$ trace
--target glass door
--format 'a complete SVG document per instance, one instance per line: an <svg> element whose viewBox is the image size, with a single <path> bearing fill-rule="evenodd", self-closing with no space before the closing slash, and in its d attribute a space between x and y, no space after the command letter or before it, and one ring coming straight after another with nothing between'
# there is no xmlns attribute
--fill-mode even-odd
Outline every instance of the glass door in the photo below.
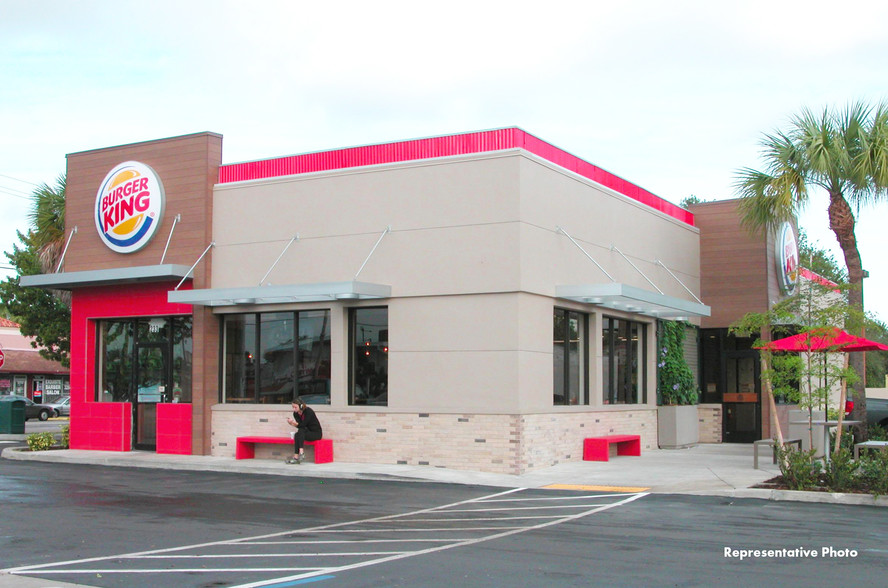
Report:
<svg viewBox="0 0 888 588"><path fill-rule="evenodd" d="M145 450L156 450L156 433L157 427L156 404L169 401L167 377L169 372L167 354L167 346L159 343L139 343L136 349L136 374L137 396L135 407L135 419L134 426L135 448Z"/></svg>
<svg viewBox="0 0 888 588"><path fill-rule="evenodd" d="M761 438L761 409L760 366L758 353L754 351L724 352L723 374L724 380L723 408L724 414L724 442L743 443L750 443Z"/></svg>

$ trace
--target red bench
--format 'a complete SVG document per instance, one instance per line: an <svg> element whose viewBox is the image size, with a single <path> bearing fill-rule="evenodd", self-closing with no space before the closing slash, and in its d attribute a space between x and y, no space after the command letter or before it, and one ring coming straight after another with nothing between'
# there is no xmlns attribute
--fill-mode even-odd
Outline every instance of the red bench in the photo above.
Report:
<svg viewBox="0 0 888 588"><path fill-rule="evenodd" d="M617 455L640 456L641 454L640 435L611 435L584 439L583 458L584 461L609 461L609 446L614 443L617 447Z"/></svg>
<svg viewBox="0 0 888 588"><path fill-rule="evenodd" d="M271 444L284 444L292 446L294 442L292 438L288 437L245 436L236 438L236 459L251 459L255 457L255 445L258 443ZM333 462L333 442L329 439L322 439L315 441L306 441L305 446L314 446L315 460L315 464L328 463Z"/></svg>

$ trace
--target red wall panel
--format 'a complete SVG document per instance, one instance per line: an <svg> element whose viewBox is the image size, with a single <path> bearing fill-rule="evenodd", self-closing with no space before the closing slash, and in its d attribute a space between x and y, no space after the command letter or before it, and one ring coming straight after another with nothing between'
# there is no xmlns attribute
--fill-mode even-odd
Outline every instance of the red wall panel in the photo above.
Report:
<svg viewBox="0 0 888 588"><path fill-rule="evenodd" d="M70 448L75 449L87 449L121 451L131 451L132 419L132 404L96 402L96 319L115 318L149 316L190 315L193 308L189 305L167 303L167 292L176 286L171 283L149 283L77 289L72 291L71 360L71 426ZM191 404L181 404L188 407L191 411ZM182 288L191 288L190 283ZM190 433L189 429L189 454L190 450Z"/></svg>
<svg viewBox="0 0 888 588"><path fill-rule="evenodd" d="M190 455L192 451L192 405L176 403L157 404L157 430L156 451L160 454L175 454Z"/></svg>

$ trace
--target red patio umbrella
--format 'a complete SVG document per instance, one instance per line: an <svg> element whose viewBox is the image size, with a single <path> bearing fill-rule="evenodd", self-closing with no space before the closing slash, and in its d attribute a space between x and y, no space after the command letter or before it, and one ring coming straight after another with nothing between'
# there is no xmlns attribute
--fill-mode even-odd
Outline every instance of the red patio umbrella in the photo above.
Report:
<svg viewBox="0 0 888 588"><path fill-rule="evenodd" d="M888 350L888 345L883 344L850 334L843 330L834 327L824 330L817 330L772 341L758 348L773 351L794 351L799 352L812 351L835 352L848 352L882 350Z"/></svg>
<svg viewBox="0 0 888 588"><path fill-rule="evenodd" d="M881 350L888 350L888 345L883 344L850 334L843 330L836 327L825 329L820 329L772 341L758 348L772 351L817 352L855 352ZM839 429L836 441L836 449L840 443L843 412L851 412L846 410L839 413ZM840 398L840 405L843 409L847 409L845 388L843 383Z"/></svg>

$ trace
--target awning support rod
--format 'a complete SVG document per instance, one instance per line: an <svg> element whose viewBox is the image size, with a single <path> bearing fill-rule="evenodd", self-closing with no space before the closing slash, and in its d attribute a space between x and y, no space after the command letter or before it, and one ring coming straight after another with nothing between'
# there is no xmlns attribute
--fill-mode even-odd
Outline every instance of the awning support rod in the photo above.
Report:
<svg viewBox="0 0 888 588"><path fill-rule="evenodd" d="M300 234L296 233L284 248L277 258L269 268L267 272L259 282L258 286L262 286L263 283L275 267L292 244L299 239L299 235Z"/></svg>
<svg viewBox="0 0 888 588"><path fill-rule="evenodd" d="M171 240L172 236L177 224L181 219L181 215L177 214L174 218L168 238L160 261L160 265L163 265Z"/></svg>
<svg viewBox="0 0 888 588"><path fill-rule="evenodd" d="M188 278L192 272L212 247L213 248L216 242L212 241L191 267L179 283L174 290L178 290L181 286Z"/></svg>
<svg viewBox="0 0 888 588"><path fill-rule="evenodd" d="M658 265L664 268L687 292L700 304L704 304L676 275L661 261L659 259L654 262Z"/></svg>
<svg viewBox="0 0 888 588"><path fill-rule="evenodd" d="M617 282L594 258L570 235L561 227L557 226L555 231L563 234L591 261L606 275L611 282Z"/></svg>
<svg viewBox="0 0 888 588"><path fill-rule="evenodd" d="M73 237L78 231L78 227L75 225L72 229L67 240L60 259L56 269L54 273L59 273L64 261L68 248Z"/></svg>
<svg viewBox="0 0 888 588"><path fill-rule="evenodd" d="M643 272L624 254L614 245L612 243L611 247L611 251L615 251L621 255L643 278L662 295L665 293L649 279L647 275Z"/></svg>
<svg viewBox="0 0 888 588"><path fill-rule="evenodd" d="M390 225L385 228L385 229L371 250L369 254L355 275L353 280L356 280L370 259L381 242L385 235L392 231Z"/></svg>

